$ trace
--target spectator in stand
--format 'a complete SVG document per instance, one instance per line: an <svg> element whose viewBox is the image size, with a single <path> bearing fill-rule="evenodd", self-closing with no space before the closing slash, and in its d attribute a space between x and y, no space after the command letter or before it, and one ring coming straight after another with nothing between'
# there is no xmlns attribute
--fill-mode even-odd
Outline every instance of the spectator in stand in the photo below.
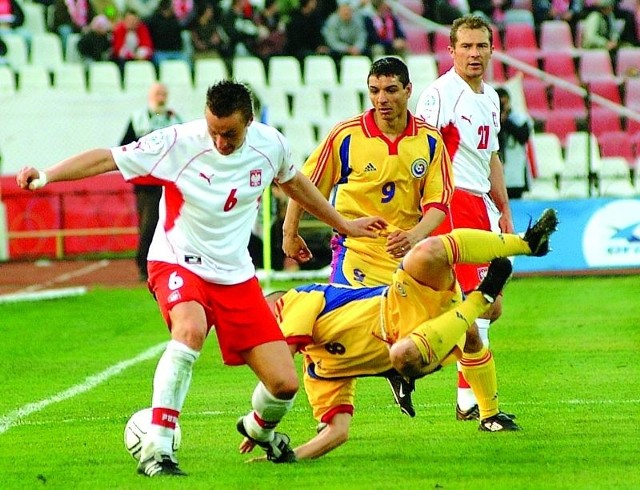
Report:
<svg viewBox="0 0 640 490"><path fill-rule="evenodd" d="M526 146L532 131L532 120L527 114L512 110L510 95L507 89L500 87L495 89L500 99L500 129L498 137L500 147L499 153L503 166L506 186L509 199L519 199L525 191L529 190L530 174L527 150Z"/></svg>
<svg viewBox="0 0 640 490"><path fill-rule="evenodd" d="M451 25L455 19L469 13L469 5L467 0L423 0L423 17L444 25Z"/></svg>
<svg viewBox="0 0 640 490"><path fill-rule="evenodd" d="M64 48L68 37L71 33L79 33L88 28L91 21L96 14L94 9L89 0L56 0L53 4L53 15L52 30L59 34Z"/></svg>
<svg viewBox="0 0 640 490"><path fill-rule="evenodd" d="M31 33L26 29L23 26L25 18L24 16L24 12L19 3L15 0L0 0L0 34L17 34L23 37L27 43L30 43L31 37Z"/></svg>
<svg viewBox="0 0 640 490"><path fill-rule="evenodd" d="M279 11L279 5L277 0L266 0L263 9L256 13L254 20L259 30L258 38L255 44L254 53L266 62L272 56L283 55L286 43L286 37L285 24Z"/></svg>
<svg viewBox="0 0 640 490"><path fill-rule="evenodd" d="M145 19L151 16L157 9L161 0L125 0L124 5L126 9L133 10L138 14L141 19Z"/></svg>
<svg viewBox="0 0 640 490"><path fill-rule="evenodd" d="M639 45L637 31L636 18L634 13L621 7L620 0L595 0L587 2L587 13L585 17L582 36L582 47L586 48L585 43L592 48L604 48L614 51L623 46L635 46ZM604 41L607 37L609 42ZM607 48L607 44L612 47Z"/></svg>
<svg viewBox="0 0 640 490"><path fill-rule="evenodd" d="M182 28L174 11L172 5L172 0L161 0L158 9L151 17L146 20L146 24L150 35L153 48L153 55L152 59L157 68L165 60L182 60L191 65L192 61L183 48L183 43L181 34Z"/></svg>
<svg viewBox="0 0 640 490"><path fill-rule="evenodd" d="M395 55L405 57L407 50L407 40L398 18L392 11L388 4L383 0L372 0L371 4L374 9L374 13L364 18L368 36L368 45L371 50L374 57L380 57L386 55Z"/></svg>
<svg viewBox="0 0 640 490"><path fill-rule="evenodd" d="M94 17L89 26L81 35L77 47L79 52L87 62L98 61L106 61L112 58L112 35L111 33L112 27L111 23L105 15L101 14Z"/></svg>
<svg viewBox="0 0 640 490"><path fill-rule="evenodd" d="M171 0L172 6L176 16L180 24L184 28L188 28L195 19L197 15L197 3L193 0Z"/></svg>
<svg viewBox="0 0 640 490"><path fill-rule="evenodd" d="M285 52L290 55L297 57L301 62L307 55L319 55L328 54L330 49L326 46L322 32L322 28L324 21L318 9L318 0L300 0L300 5L298 9L292 13L290 20L286 28L286 33L287 43Z"/></svg>
<svg viewBox="0 0 640 490"><path fill-rule="evenodd" d="M362 16L358 13L354 11L354 4L353 0L338 0L338 5L336 11L330 15L324 23L322 32L326 43L330 50L330 54L338 64L343 55L369 55L367 44L367 31Z"/></svg>
<svg viewBox="0 0 640 490"><path fill-rule="evenodd" d="M253 55L256 42L258 38L258 27L253 20L253 9L248 0L232 0L230 7L224 11L222 19L222 27L229 39L230 44L232 48L232 56L246 56Z"/></svg>
<svg viewBox="0 0 640 490"><path fill-rule="evenodd" d="M471 13L484 16L490 23L501 24L504 19L504 12L512 7L512 0L468 0L469 9Z"/></svg>
<svg viewBox="0 0 640 490"><path fill-rule="evenodd" d="M536 28L538 32L543 21L550 20L563 20L569 23L575 41L577 30L577 23L581 18L584 5L584 0L532 0L532 11Z"/></svg>
<svg viewBox="0 0 640 490"><path fill-rule="evenodd" d="M114 26L113 35L113 59L123 70L125 62L133 60L151 60L153 55L153 45L150 33L146 25L140 18L136 12L132 10L127 10L124 15L123 19Z"/></svg>
<svg viewBox="0 0 640 490"><path fill-rule="evenodd" d="M191 38L194 50L193 58L204 58L219 57L230 59L233 55L233 50L228 37L219 24L220 12L212 3L206 2L198 5L199 12L191 27Z"/></svg>
<svg viewBox="0 0 640 490"><path fill-rule="evenodd" d="M621 32L616 23L616 19L614 15L614 0L595 0L593 9L584 20L582 32L582 43L581 47L585 49L606 49L612 52L612 56L622 44L631 44L621 39Z"/></svg>

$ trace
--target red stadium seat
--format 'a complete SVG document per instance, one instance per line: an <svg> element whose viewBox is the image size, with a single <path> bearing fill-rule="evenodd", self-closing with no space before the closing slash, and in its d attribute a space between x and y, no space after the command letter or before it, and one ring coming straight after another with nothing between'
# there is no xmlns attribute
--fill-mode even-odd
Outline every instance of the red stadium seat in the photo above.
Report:
<svg viewBox="0 0 640 490"><path fill-rule="evenodd" d="M573 83L578 83L578 76L573 56L565 52L560 52L556 53L550 52L547 53L541 52L542 69L549 74Z"/></svg>
<svg viewBox="0 0 640 490"><path fill-rule="evenodd" d="M599 95L617 104L622 104L622 100L618 83L618 79L614 78L599 78L597 79L593 79L586 84L591 93Z"/></svg>
<svg viewBox="0 0 640 490"><path fill-rule="evenodd" d="M603 132L598 138L601 149L601 153L603 157L622 157L626 159L631 166L635 159L635 154L634 141L632 135L626 131L612 131L610 132Z"/></svg>
<svg viewBox="0 0 640 490"><path fill-rule="evenodd" d="M637 77L640 73L640 47L621 47L618 51L616 58L616 75L619 77Z"/></svg>
<svg viewBox="0 0 640 490"><path fill-rule="evenodd" d="M615 112L608 108L593 106L591 112L591 131L596 137L600 138L602 134L607 132L622 131L622 126L620 116Z"/></svg>
<svg viewBox="0 0 640 490"><path fill-rule="evenodd" d="M555 115L561 112L570 114L575 118L586 118L586 104L583 97L566 89L559 86L552 87L551 98L551 107Z"/></svg>
<svg viewBox="0 0 640 490"><path fill-rule="evenodd" d="M565 52L569 53L573 56L578 53L574 44L573 35L569 23L563 20L548 20L542 22L540 26L540 51L551 53Z"/></svg>
<svg viewBox="0 0 640 490"><path fill-rule="evenodd" d="M537 120L546 121L550 112L548 87L545 81L533 78L524 78L522 82L527 110L532 117Z"/></svg>
<svg viewBox="0 0 640 490"><path fill-rule="evenodd" d="M510 23L505 25L504 38L504 47L506 52L513 55L516 51L529 51L538 52L538 46L533 25L526 23Z"/></svg>
<svg viewBox="0 0 640 490"><path fill-rule="evenodd" d="M568 133L577 132L577 125L575 117L571 113L565 112L556 112L552 112L552 116L547 119L544 124L544 132L553 134L557 136L564 147Z"/></svg>
<svg viewBox="0 0 640 490"><path fill-rule="evenodd" d="M591 49L582 51L578 63L578 74L581 80L585 82L604 77L615 77L611 57L609 50L603 49Z"/></svg>
<svg viewBox="0 0 640 490"><path fill-rule="evenodd" d="M427 34L422 27L406 26L402 27L406 36L409 54L423 54L430 53L430 49Z"/></svg>

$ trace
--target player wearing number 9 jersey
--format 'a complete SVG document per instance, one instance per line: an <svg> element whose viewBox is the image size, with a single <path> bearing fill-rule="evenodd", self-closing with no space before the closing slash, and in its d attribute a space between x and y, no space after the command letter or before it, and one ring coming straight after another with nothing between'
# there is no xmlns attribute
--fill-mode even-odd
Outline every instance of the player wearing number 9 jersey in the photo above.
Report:
<svg viewBox="0 0 640 490"><path fill-rule="evenodd" d="M332 240L333 256L331 282L356 286L372 286L388 284L401 259L410 249L441 223L447 213L453 190L453 184L451 164L440 134L436 129L413 115L407 108L412 89L406 64L396 58L382 58L373 63L367 79L370 100L373 107L362 114L336 124L323 141L308 158L302 170L342 215L351 219L367 216L382 216L390 226L377 238L352 238L337 233ZM311 258L306 245L297 233L301 210L293 201L288 207L284 228L284 252L300 262Z"/></svg>

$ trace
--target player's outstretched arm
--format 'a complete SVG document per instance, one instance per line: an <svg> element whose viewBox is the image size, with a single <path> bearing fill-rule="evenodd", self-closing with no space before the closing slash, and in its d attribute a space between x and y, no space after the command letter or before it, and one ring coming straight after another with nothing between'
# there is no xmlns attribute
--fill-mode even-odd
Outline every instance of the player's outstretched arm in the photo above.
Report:
<svg viewBox="0 0 640 490"><path fill-rule="evenodd" d="M30 190L36 190L51 182L75 180L97 175L111 171L117 170L117 166L109 149L94 149L76 155L66 159L50 167L43 172L33 167L25 167L19 171L16 177L17 184L20 188Z"/></svg>
<svg viewBox="0 0 640 490"><path fill-rule="evenodd" d="M285 255L301 263L305 263L312 259L313 256L305 241L299 234L299 224L304 210L301 205L291 198L287 205L287 209L283 224L283 241L282 248Z"/></svg>
<svg viewBox="0 0 640 490"><path fill-rule="evenodd" d="M331 420L316 436L304 444L295 448L294 450L297 460L319 458L348 441L348 434L352 415L345 413L337 413Z"/></svg>
<svg viewBox="0 0 640 490"><path fill-rule="evenodd" d="M386 221L379 217L370 217L360 218L353 220L347 220L338 213L308 178L298 171L293 179L280 184L281 188L290 198L295 200L306 210L333 228L338 232L347 236L376 238L380 230L385 229L387 225Z"/></svg>

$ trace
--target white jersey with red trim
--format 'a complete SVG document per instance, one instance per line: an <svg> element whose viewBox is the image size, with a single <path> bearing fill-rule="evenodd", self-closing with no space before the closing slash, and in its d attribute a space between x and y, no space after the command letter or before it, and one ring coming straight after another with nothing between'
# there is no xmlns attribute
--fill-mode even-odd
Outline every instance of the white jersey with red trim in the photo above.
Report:
<svg viewBox="0 0 640 490"><path fill-rule="evenodd" d="M230 155L221 155L215 148L207 130L206 120L203 119L158 130L128 145L111 149L116 164L126 180L134 183L163 185L164 189L159 211L159 220L147 259L182 265L207 281L222 284L238 284L254 276L255 268L247 249L252 227L256 219L263 190L273 181L286 182L295 177L296 171L291 161L290 148L283 135L273 128L257 122L250 123L244 143Z"/></svg>
<svg viewBox="0 0 640 490"><path fill-rule="evenodd" d="M467 83L452 68L427 87L419 97L416 114L441 131L453 165L455 186L464 189L478 193L488 193L490 189L489 179L491 154L499 150L498 134L500 127L500 112L499 97L493 88L483 82L483 93L475 93Z"/></svg>

